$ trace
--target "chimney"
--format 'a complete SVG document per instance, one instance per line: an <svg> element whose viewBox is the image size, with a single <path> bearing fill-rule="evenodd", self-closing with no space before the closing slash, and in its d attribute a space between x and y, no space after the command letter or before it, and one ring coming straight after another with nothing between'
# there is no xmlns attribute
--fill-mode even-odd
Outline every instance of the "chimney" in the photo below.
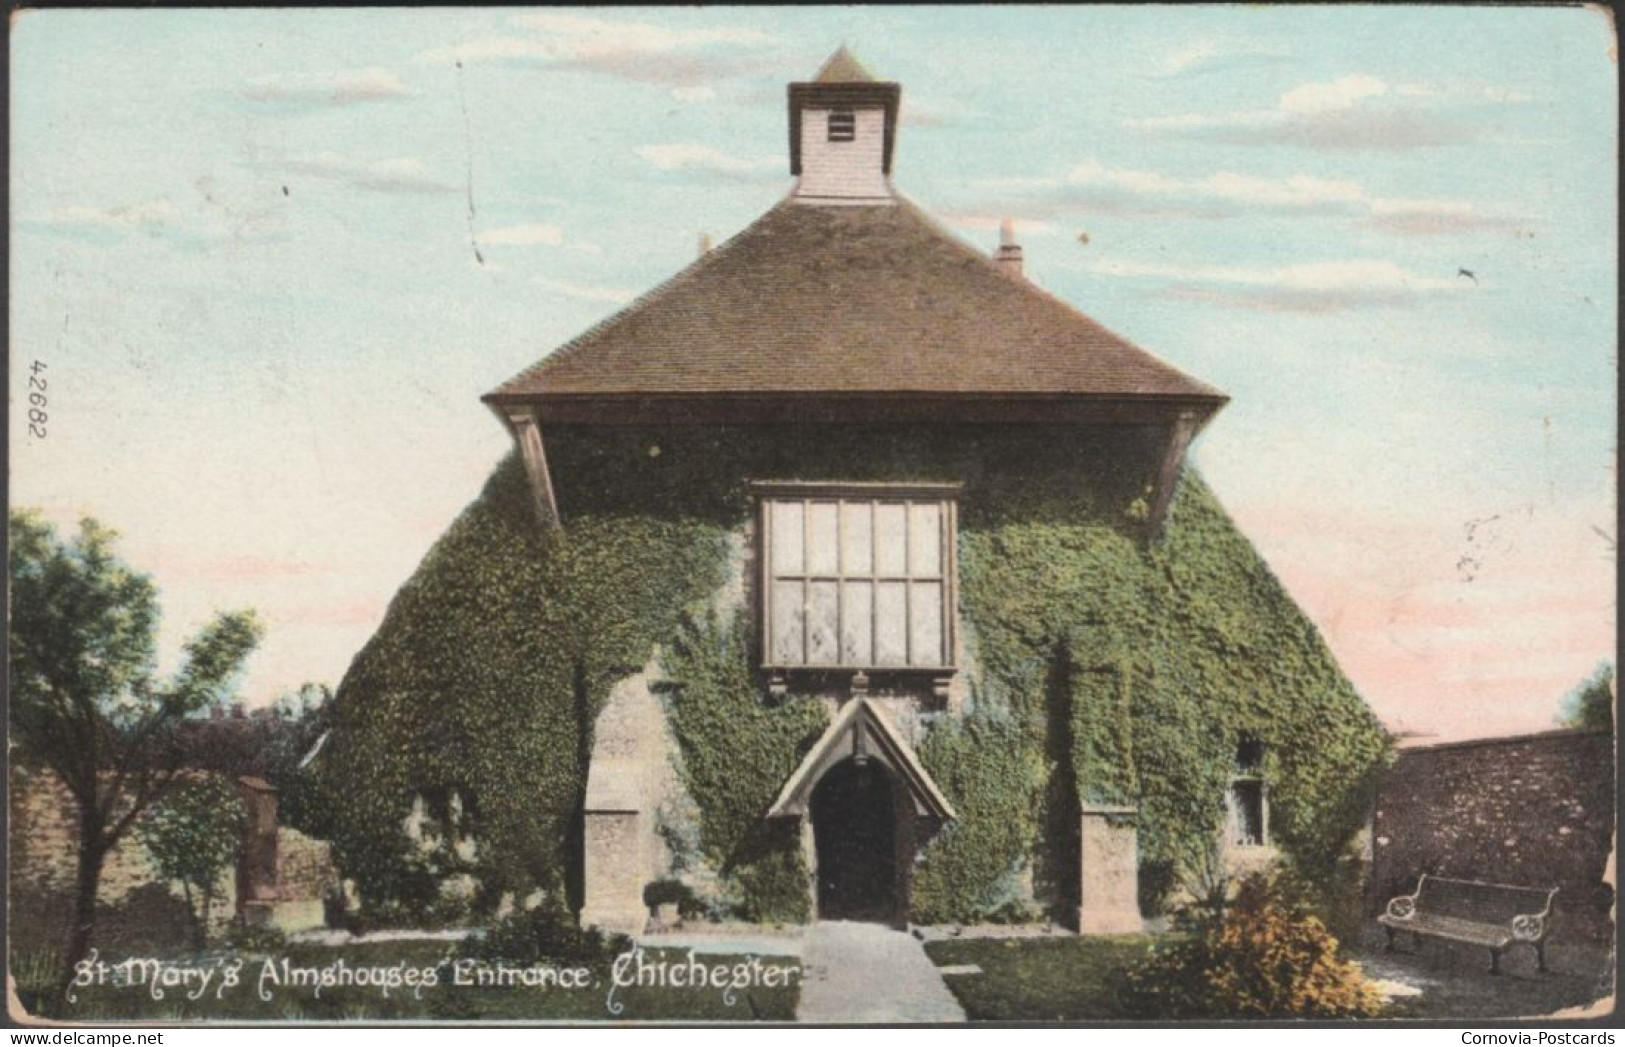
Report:
<svg viewBox="0 0 1625 1047"><path fill-rule="evenodd" d="M226 715L226 710L223 705L216 704L210 707L210 719L213 721L220 721L225 719Z"/></svg>
<svg viewBox="0 0 1625 1047"><path fill-rule="evenodd" d="M1000 245L993 258L1001 270L1008 276L1015 279L1024 279L1023 249L1016 241L1014 219L1003 218L1000 224Z"/></svg>
<svg viewBox="0 0 1625 1047"><path fill-rule="evenodd" d="M239 700L232 703L230 716L234 721L246 718L246 708L243 701Z"/></svg>
<svg viewBox="0 0 1625 1047"><path fill-rule="evenodd" d="M711 236L707 233L702 233L699 238L698 245L698 253L699 257L703 257L711 251L713 247L713 241Z"/></svg>

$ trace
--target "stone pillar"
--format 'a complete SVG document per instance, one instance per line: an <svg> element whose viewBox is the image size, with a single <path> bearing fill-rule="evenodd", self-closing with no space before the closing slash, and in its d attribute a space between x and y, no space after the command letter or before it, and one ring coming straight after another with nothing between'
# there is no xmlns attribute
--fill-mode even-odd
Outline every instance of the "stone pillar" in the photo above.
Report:
<svg viewBox="0 0 1625 1047"><path fill-rule="evenodd" d="M247 811L248 819L239 855L236 888L236 914L250 925L264 925L270 921L272 908L278 899L278 794L265 780L255 777L239 777L235 784Z"/></svg>
<svg viewBox="0 0 1625 1047"><path fill-rule="evenodd" d="M607 810L588 808L584 815L584 903L580 918L583 927L599 927L607 931L635 935L642 934L649 914L643 900L641 815L637 810Z"/></svg>
<svg viewBox="0 0 1625 1047"><path fill-rule="evenodd" d="M663 874L669 864L657 832L657 808L675 786L669 760L672 743L667 735L662 707L649 686L657 671L653 665L615 685L596 722L584 807L582 925L633 935L643 934L649 915L643 888Z"/></svg>
<svg viewBox="0 0 1625 1047"><path fill-rule="evenodd" d="M1143 932L1143 924L1138 903L1136 807L1084 804L1081 814L1080 849L1080 904L1078 912L1078 930L1080 934L1122 934Z"/></svg>

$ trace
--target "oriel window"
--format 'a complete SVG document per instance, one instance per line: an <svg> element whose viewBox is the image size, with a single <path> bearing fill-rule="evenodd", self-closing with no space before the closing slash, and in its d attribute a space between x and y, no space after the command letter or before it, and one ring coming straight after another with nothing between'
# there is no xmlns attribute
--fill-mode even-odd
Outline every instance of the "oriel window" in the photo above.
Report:
<svg viewBox="0 0 1625 1047"><path fill-rule="evenodd" d="M758 486L769 493L762 498L763 663L766 667L868 670L947 669L953 660L956 488L942 486L774 484Z"/></svg>

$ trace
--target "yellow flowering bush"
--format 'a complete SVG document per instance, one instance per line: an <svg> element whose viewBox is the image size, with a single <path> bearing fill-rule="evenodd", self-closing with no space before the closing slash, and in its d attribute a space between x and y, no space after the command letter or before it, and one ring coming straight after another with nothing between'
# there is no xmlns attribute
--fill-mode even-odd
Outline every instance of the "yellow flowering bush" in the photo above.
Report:
<svg viewBox="0 0 1625 1047"><path fill-rule="evenodd" d="M1160 1017L1293 1018L1358 1018L1379 1016L1383 999L1355 964L1339 957L1339 943L1309 906L1270 877L1255 874L1241 881L1232 899L1220 911L1210 910L1187 921L1190 937L1154 950L1149 958L1129 973L1129 982L1138 1010Z"/></svg>

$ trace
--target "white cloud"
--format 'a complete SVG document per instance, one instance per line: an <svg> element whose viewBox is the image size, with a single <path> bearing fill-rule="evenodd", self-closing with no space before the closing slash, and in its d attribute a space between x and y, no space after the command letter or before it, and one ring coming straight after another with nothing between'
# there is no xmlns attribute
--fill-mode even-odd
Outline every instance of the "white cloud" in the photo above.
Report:
<svg viewBox="0 0 1625 1047"><path fill-rule="evenodd" d="M245 98L257 102L339 106L365 102L395 99L411 95L410 91L397 75L382 68L372 67L364 69L329 73L295 75L287 74L257 78L249 82L242 92Z"/></svg>
<svg viewBox="0 0 1625 1047"><path fill-rule="evenodd" d="M1237 65L1254 63L1263 60L1277 60L1286 56L1284 49L1255 43L1202 40L1181 49L1168 56L1152 75L1159 78L1166 78L1208 72Z"/></svg>
<svg viewBox="0 0 1625 1047"><path fill-rule="evenodd" d="M68 204L17 217L19 227L60 235L101 239L124 235L139 235L159 239L176 248L196 248L226 240L241 242L279 236L285 231L285 211L280 200L269 202L266 188L262 183L245 192L220 187L207 175L196 180L199 195L180 206L168 199L154 199L135 203L104 206Z"/></svg>
<svg viewBox="0 0 1625 1047"><path fill-rule="evenodd" d="M980 115L976 110L955 101L913 98L905 98L901 106L900 117L904 124L917 127L933 128L962 123Z"/></svg>
<svg viewBox="0 0 1625 1047"><path fill-rule="evenodd" d="M1182 216L1220 218L1263 213L1320 214L1357 218L1378 231L1401 235L1458 234L1516 228L1517 223L1508 217L1485 214L1465 201L1389 198L1375 196L1356 182L1301 174L1270 178L1223 171L1195 178L1152 171L1109 167L1092 160L1080 165L1063 177L992 179L977 183L978 188L1006 195L1008 207L980 207L979 212L1004 210L1031 215L1102 214L1154 217Z"/></svg>
<svg viewBox="0 0 1625 1047"><path fill-rule="evenodd" d="M52 209L29 220L35 224L59 227L93 228L120 231L153 229L173 222L180 217L180 209L168 200L159 199L139 203L101 207L81 205L68 205Z"/></svg>
<svg viewBox="0 0 1625 1047"><path fill-rule="evenodd" d="M1090 264L1090 271L1103 276L1164 281L1166 297L1272 311L1327 313L1374 306L1399 306L1413 304L1425 295L1462 292L1479 286L1463 278L1423 275L1411 272L1392 260L1354 259L1270 267L1106 261Z"/></svg>
<svg viewBox="0 0 1625 1047"><path fill-rule="evenodd" d="M428 62L447 62L535 58L542 59L556 56L556 51L541 41L509 37L480 37L451 47L434 49L417 55L418 60Z"/></svg>
<svg viewBox="0 0 1625 1047"><path fill-rule="evenodd" d="M1309 83L1284 93L1277 104L1282 113L1318 113L1350 109L1362 99L1382 96L1388 92L1388 85L1378 78L1367 75L1351 75L1326 83Z"/></svg>
<svg viewBox="0 0 1625 1047"><path fill-rule="evenodd" d="M307 158L268 163L264 165L289 174L338 182L358 188L381 192L402 194L456 192L457 186L433 177L420 159L407 157L376 160L361 160L329 152Z"/></svg>
<svg viewBox="0 0 1625 1047"><path fill-rule="evenodd" d="M1300 175L1269 179L1222 171L1199 179L1180 178L1155 172L1108 168L1095 161L1076 167L1067 180L1074 185L1103 185L1126 190L1137 195L1192 199L1205 199L1282 209L1314 208L1330 204L1339 205L1357 204L1367 198L1365 192L1355 183Z"/></svg>
<svg viewBox="0 0 1625 1047"><path fill-rule="evenodd" d="M520 15L512 19L513 24L540 32L580 55L626 51L661 52L701 48L716 45L757 45L772 42L772 36L755 30L724 26L688 29L554 12L541 12Z"/></svg>
<svg viewBox="0 0 1625 1047"><path fill-rule="evenodd" d="M735 157L709 146L693 143L665 143L637 147L637 154L658 169L666 171L694 171L735 176L759 175L768 171L778 169L784 162L783 157Z"/></svg>
<svg viewBox="0 0 1625 1047"><path fill-rule="evenodd" d="M942 215L941 219L948 224L960 229L972 232L991 232L1000 230L1004 217L988 214L971 214L963 213ZM1057 235L1059 230L1049 222L1031 219L1013 219L1016 234L1021 237L1044 237Z"/></svg>
<svg viewBox="0 0 1625 1047"><path fill-rule="evenodd" d="M539 278L536 283L544 289L564 296L581 300L614 304L624 304L636 297L635 292L619 288L584 284L548 278Z"/></svg>
<svg viewBox="0 0 1625 1047"><path fill-rule="evenodd" d="M1459 291L1467 286L1463 281L1419 276L1388 260L1343 260L1268 268L1262 267L1211 265L1173 265L1162 263L1098 262L1089 268L1104 275L1162 277L1195 282L1239 284L1264 287L1285 287L1303 290L1323 291L1359 288L1440 291Z"/></svg>
<svg viewBox="0 0 1625 1047"><path fill-rule="evenodd" d="M1183 114L1126 120L1124 126L1152 133L1201 138L1234 144L1285 145L1328 151L1403 152L1469 141L1479 137L1479 128L1458 117L1443 116L1426 85L1408 84L1396 90L1379 78L1364 74L1352 74L1330 81L1304 84L1282 93L1273 108L1216 113Z"/></svg>
<svg viewBox="0 0 1625 1047"><path fill-rule="evenodd" d="M563 243L565 238L561 228L543 222L505 227L487 231L480 234L478 239L482 245L532 246L538 245L557 246Z"/></svg>
<svg viewBox="0 0 1625 1047"><path fill-rule="evenodd" d="M695 92L727 77L768 70L772 66L756 58L742 58L738 52L766 46L776 38L757 30L726 26L683 28L557 12L535 12L512 17L510 25L533 34L485 37L421 53L417 60L432 62L487 60L530 62L552 68L578 70ZM702 98L678 96L679 100L694 101Z"/></svg>

